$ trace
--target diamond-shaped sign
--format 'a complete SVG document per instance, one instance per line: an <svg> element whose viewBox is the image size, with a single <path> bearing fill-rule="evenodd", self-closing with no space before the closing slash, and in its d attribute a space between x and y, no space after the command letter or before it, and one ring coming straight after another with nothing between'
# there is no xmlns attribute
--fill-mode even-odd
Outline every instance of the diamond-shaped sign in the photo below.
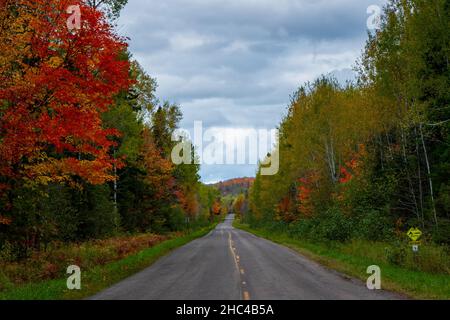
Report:
<svg viewBox="0 0 450 320"><path fill-rule="evenodd" d="M412 228L407 232L407 236L413 241L416 241L421 237L422 233L418 228Z"/></svg>

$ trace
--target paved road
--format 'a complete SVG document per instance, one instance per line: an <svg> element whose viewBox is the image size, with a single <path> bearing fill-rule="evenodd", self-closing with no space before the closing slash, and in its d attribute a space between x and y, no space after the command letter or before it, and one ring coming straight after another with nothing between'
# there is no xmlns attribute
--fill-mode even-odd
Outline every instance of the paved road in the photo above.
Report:
<svg viewBox="0 0 450 320"><path fill-rule="evenodd" d="M265 300L336 299L397 299L402 297L387 291L369 291L363 282L349 278L321 266L287 248L232 227L233 216L231 215L208 235L192 242L176 250L159 260L150 267L96 295L92 299L115 299L126 300L130 299L171 300Z"/></svg>

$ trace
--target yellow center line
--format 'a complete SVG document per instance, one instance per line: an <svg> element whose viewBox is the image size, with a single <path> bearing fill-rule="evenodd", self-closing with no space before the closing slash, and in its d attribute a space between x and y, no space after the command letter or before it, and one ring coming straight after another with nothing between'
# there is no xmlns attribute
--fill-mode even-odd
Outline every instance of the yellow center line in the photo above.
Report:
<svg viewBox="0 0 450 320"><path fill-rule="evenodd" d="M228 240L229 244L229 248L231 252L237 269L240 274L240 275L244 275L244 269L242 268L240 268L239 263L240 258L236 253L237 249L234 246L234 242L232 239L232 237L231 232L228 232L229 238ZM248 291L246 290L245 289L242 293L243 297L243 300L250 300L250 295ZM246 282L241 280L241 285L246 285Z"/></svg>
<svg viewBox="0 0 450 320"><path fill-rule="evenodd" d="M229 247L233 257L237 270L239 271L240 268L239 267L238 261L236 257L236 255L233 249L234 249L232 245L232 241L231 234L229 231L228 235L229 233Z"/></svg>

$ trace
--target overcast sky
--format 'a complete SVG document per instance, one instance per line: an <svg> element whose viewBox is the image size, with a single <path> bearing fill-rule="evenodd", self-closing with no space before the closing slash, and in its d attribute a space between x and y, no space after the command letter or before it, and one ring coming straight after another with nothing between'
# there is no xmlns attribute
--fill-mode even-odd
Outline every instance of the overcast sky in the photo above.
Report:
<svg viewBox="0 0 450 320"><path fill-rule="evenodd" d="M275 129L285 113L291 95L303 82L312 81L322 74L333 74L342 82L353 77L351 69L360 55L367 37L367 8L371 5L383 5L385 0L166 0L130 0L118 23L119 32L130 38L130 49L134 56L151 76L157 79L159 86L157 93L158 98L181 104L184 115L182 127L190 130L196 121L202 121L205 128L213 127ZM256 169L254 165L203 166L201 170L202 181L213 182L241 176L254 176Z"/></svg>

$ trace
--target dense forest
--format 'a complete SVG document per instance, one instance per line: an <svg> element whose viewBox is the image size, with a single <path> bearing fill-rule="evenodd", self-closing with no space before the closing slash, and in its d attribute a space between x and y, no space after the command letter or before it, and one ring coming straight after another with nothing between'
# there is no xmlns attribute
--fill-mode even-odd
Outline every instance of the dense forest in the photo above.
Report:
<svg viewBox="0 0 450 320"><path fill-rule="evenodd" d="M380 29L370 34L361 58L356 63L358 82L342 86L332 79L324 77L303 86L293 95L287 113L279 128L280 173L274 176L263 176L259 172L249 194L249 210L243 220L254 226L284 230L293 236L305 239L326 241L335 240L364 239L374 241L399 239L408 240L405 234L409 227L418 227L424 231L424 240L450 245L450 77L449 58L450 2L445 0L391 0L385 8Z"/></svg>
<svg viewBox="0 0 450 320"><path fill-rule="evenodd" d="M170 159L171 148L179 141L172 141L172 135L177 128L182 117L179 106L168 102L160 102L155 96L157 81L148 75L128 51L126 40L115 32L115 21L126 1L66 1L2 0L0 11L0 258L7 260L23 259L55 242L76 242L128 233L149 232L162 234L208 224L222 211L219 192L200 183L197 165L174 165ZM68 5L79 5L83 14L80 29L68 29Z"/></svg>

